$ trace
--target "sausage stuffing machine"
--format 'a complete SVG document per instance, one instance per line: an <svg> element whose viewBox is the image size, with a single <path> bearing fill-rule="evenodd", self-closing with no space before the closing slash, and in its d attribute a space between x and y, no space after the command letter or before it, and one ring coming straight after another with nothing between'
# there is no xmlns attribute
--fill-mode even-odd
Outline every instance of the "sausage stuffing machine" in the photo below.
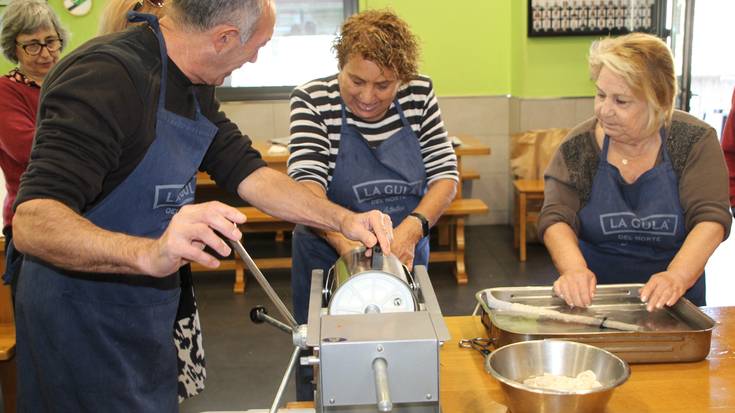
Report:
<svg viewBox="0 0 735 413"><path fill-rule="evenodd" d="M298 324L240 243L232 242L233 246L288 323L284 323L269 316L263 307L254 308L250 316L254 322L266 322L292 334L294 350L270 411L276 412L296 362L313 367L316 384L315 409L317 413L355 413L380 412L413 413L439 413L439 348L450 338L425 266L416 266L412 275L394 256L383 255L376 247L370 257L366 257L364 248L354 250L337 260L325 279L322 270L313 270L312 275L307 325ZM313 355L299 358L301 350L312 349Z"/></svg>

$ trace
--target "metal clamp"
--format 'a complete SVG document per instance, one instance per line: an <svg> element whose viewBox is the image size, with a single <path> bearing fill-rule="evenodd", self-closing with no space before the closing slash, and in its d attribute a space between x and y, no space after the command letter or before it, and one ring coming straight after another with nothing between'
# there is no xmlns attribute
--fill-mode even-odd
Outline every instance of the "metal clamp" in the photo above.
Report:
<svg viewBox="0 0 735 413"><path fill-rule="evenodd" d="M491 348L494 347L495 341L494 339L490 338L476 337L478 338L467 339L463 339L459 340L458 345L459 347L464 348L473 349L479 352L484 356L488 355L492 352Z"/></svg>

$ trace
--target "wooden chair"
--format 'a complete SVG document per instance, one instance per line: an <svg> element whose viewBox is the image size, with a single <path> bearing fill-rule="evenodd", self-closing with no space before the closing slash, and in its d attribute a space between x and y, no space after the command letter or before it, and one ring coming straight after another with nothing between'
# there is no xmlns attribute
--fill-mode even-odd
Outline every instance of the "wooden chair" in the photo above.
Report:
<svg viewBox="0 0 735 413"><path fill-rule="evenodd" d="M529 201L538 201L543 202L544 196L544 184L543 180L529 179L517 179L513 181L515 196L516 208L515 206L516 213L514 217L514 246L519 249L519 260L525 262L527 258L527 252L526 248L527 238L527 224L536 222L540 211L536 210L529 210Z"/></svg>

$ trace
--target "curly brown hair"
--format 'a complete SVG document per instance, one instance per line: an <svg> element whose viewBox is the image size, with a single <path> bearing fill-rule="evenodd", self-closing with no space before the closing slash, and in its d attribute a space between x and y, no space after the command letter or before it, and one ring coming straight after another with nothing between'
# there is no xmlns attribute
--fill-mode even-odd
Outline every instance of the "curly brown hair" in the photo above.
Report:
<svg viewBox="0 0 735 413"><path fill-rule="evenodd" d="M418 73L419 46L417 39L411 31L407 23L390 10L384 9L382 10L369 10L361 12L350 17L343 23L340 35L334 40L333 49L337 55L340 70L344 67L351 55L357 55L395 73L401 81L405 83L415 78Z"/></svg>

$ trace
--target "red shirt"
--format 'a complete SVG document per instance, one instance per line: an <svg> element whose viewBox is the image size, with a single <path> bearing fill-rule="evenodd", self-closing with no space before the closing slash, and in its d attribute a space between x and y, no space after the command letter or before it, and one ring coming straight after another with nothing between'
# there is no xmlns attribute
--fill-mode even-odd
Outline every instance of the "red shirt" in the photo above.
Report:
<svg viewBox="0 0 735 413"><path fill-rule="evenodd" d="M722 146L728 168L729 174L730 202L731 206L735 207L735 90L733 90L732 103L731 109L727 118L722 137Z"/></svg>
<svg viewBox="0 0 735 413"><path fill-rule="evenodd" d="M3 206L3 219L5 227L11 225L13 216L12 206L16 198L19 186L20 178L27 166L35 131L36 116L39 102L40 87L34 82L15 70L6 76L0 76L0 166L4 174L7 194Z"/></svg>

